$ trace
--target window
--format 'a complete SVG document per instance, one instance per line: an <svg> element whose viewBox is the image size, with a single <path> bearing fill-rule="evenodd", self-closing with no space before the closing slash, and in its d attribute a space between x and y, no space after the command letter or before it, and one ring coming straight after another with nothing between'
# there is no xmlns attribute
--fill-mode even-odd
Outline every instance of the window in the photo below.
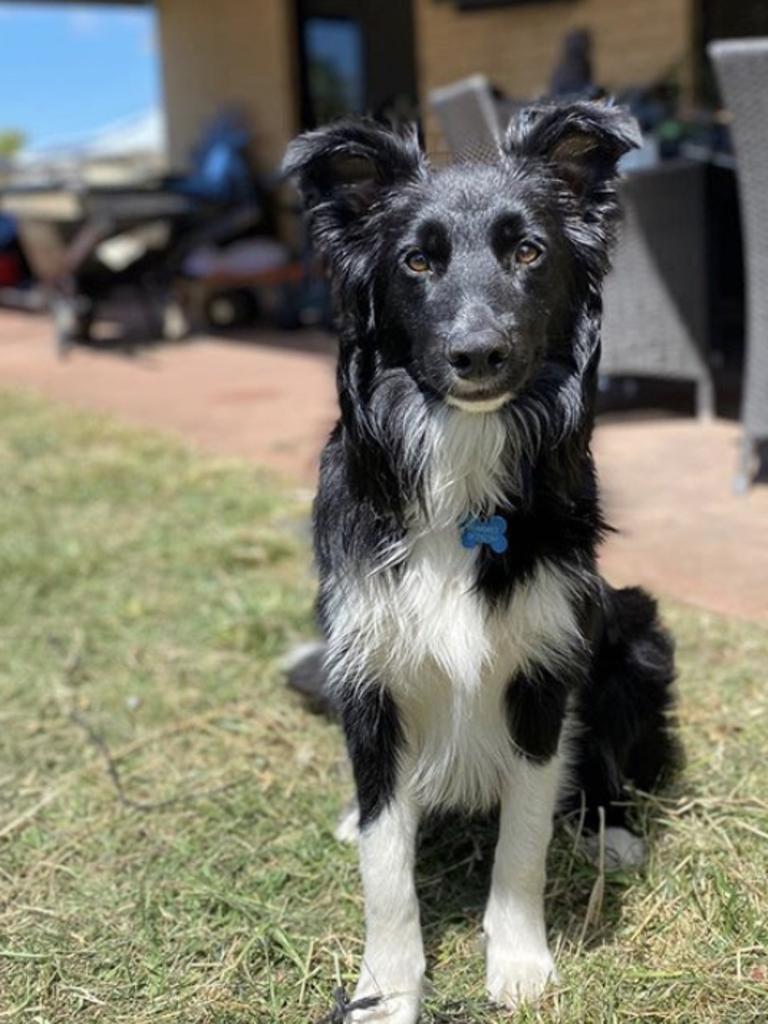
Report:
<svg viewBox="0 0 768 1024"><path fill-rule="evenodd" d="M365 90L363 36L360 24L353 19L310 17L303 21L302 34L305 92L305 119L310 127L319 125L346 114L362 113L365 108Z"/></svg>

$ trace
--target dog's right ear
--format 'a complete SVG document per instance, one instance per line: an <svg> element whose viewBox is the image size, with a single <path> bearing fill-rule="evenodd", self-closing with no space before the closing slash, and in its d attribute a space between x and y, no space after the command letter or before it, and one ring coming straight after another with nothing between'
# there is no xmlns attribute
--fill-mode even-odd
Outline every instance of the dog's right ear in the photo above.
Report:
<svg viewBox="0 0 768 1024"><path fill-rule="evenodd" d="M577 101L565 104L540 103L524 109L509 123L504 142L505 152L511 156L544 161L557 171L560 176L581 198L595 188L609 184L617 176L619 159L630 150L641 145L642 139L637 121L626 109L609 103Z"/></svg>
<svg viewBox="0 0 768 1024"><path fill-rule="evenodd" d="M419 145L415 126L397 129L364 119L339 121L299 136L289 145L282 166L283 174L295 179L310 217L312 236L318 251L328 259L342 258L374 203L391 187L424 178L427 173L426 159Z"/></svg>

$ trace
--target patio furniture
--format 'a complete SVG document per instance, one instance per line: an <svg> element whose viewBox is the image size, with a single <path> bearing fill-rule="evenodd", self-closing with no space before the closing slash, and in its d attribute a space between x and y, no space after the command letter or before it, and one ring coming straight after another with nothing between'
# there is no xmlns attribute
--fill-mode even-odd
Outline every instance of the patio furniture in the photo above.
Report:
<svg viewBox="0 0 768 1024"><path fill-rule="evenodd" d="M629 173L619 184L625 215L611 269L605 284L601 364L601 374L690 380L696 384L696 411L702 419L713 415L713 386L707 355L708 326L706 284L705 166L694 162L672 161Z"/></svg>
<svg viewBox="0 0 768 1024"><path fill-rule="evenodd" d="M453 158L455 162L492 162L498 159L500 154L500 141L503 129L496 101L489 81L484 75L475 75L429 91L429 102L436 116Z"/></svg>
<svg viewBox="0 0 768 1024"><path fill-rule="evenodd" d="M732 134L736 154L744 242L747 327L742 397L742 415L743 437L735 488L740 494L747 490L754 473L760 443L768 440L768 38L757 39L716 41L708 47L725 104L733 117Z"/></svg>
<svg viewBox="0 0 768 1024"><path fill-rule="evenodd" d="M145 190L104 189L83 191L69 188L37 188L9 191L0 201L0 205L17 219L21 243L30 266L43 292L53 317L59 354L64 354L75 341L88 338L96 304L115 297L118 286L127 287L131 299L150 312L149 293L140 289L143 271L156 258L163 259L174 226L189 215L190 201L185 197ZM114 244L124 247L126 256L119 250L115 266L99 257L100 246Z"/></svg>
<svg viewBox="0 0 768 1024"><path fill-rule="evenodd" d="M247 159L248 133L236 113L224 112L212 124L195 153L192 173L182 178L169 178L141 186L117 188L63 185L10 189L0 198L0 208L15 217L23 249L34 274L45 291L53 315L59 352L63 355L75 341L88 339L95 312L119 304L129 312L136 304L144 313L150 335L158 325L167 338L183 337L189 327L172 289L190 252L205 244L221 244L255 230L264 220L265 207Z"/></svg>

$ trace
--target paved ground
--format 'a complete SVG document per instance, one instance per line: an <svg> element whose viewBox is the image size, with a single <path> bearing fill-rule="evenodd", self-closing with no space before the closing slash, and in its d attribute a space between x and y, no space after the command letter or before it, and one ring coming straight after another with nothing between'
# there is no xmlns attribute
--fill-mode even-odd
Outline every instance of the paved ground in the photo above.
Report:
<svg viewBox="0 0 768 1024"><path fill-rule="evenodd" d="M266 464L296 483L312 486L318 451L334 417L333 348L322 335L262 333L239 341L210 339L147 350L136 356L78 348L64 362L55 358L49 325L44 318L5 312L0 313L0 386L20 385L73 404L115 412L126 420L176 432L204 449L245 457ZM739 432L735 424L720 420L703 426L694 420L645 416L604 419L597 430L596 451L609 519L621 532L608 541L603 558L604 571L617 583L642 582L658 592L703 607L768 623L768 485L755 488L745 497L735 498L729 490Z"/></svg>
<svg viewBox="0 0 768 1024"><path fill-rule="evenodd" d="M4 312L0 312L0 387L14 382L74 404L115 412L128 421L176 432L204 449L241 456L266 465L294 479L310 482L314 479L318 451L334 420L333 347L326 337L309 332L252 334L246 342L204 339L140 350L133 355L109 349L73 348L63 361L55 356L49 325L44 317Z"/></svg>
<svg viewBox="0 0 768 1024"><path fill-rule="evenodd" d="M643 582L654 590L712 610L768 622L768 485L755 486L746 496L736 497L730 492L739 436L738 424L721 420L703 425L692 419L642 419L601 422L596 434L595 448L608 519L621 531L607 542L602 563L609 577L619 583Z"/></svg>

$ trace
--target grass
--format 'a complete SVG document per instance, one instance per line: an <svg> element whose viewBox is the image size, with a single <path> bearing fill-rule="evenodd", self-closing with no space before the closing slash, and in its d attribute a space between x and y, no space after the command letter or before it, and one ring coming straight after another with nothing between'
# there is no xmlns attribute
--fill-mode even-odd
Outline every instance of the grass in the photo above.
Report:
<svg viewBox="0 0 768 1024"><path fill-rule="evenodd" d="M312 589L304 534L305 505L245 465L203 458L160 438L20 396L4 395L0 405L0 1022L173 1024L311 1024L329 1011L335 985L352 986L361 946L361 903L353 850L335 844L331 827L350 790L340 739L334 726L308 715L283 689L276 662L281 650L310 629ZM573 853L568 835L558 833L552 851L547 912L563 982L546 1004L517 1015L519 1022L724 1022L768 1021L768 686L768 631L672 605L664 610L679 640L682 727L690 764L675 794L638 805L638 821L652 843L651 861L643 874L607 876L601 907L586 915L596 873ZM419 875L431 979L424 1024L486 1024L510 1018L484 1001L478 924L489 871L492 832L448 821L427 830Z"/></svg>

